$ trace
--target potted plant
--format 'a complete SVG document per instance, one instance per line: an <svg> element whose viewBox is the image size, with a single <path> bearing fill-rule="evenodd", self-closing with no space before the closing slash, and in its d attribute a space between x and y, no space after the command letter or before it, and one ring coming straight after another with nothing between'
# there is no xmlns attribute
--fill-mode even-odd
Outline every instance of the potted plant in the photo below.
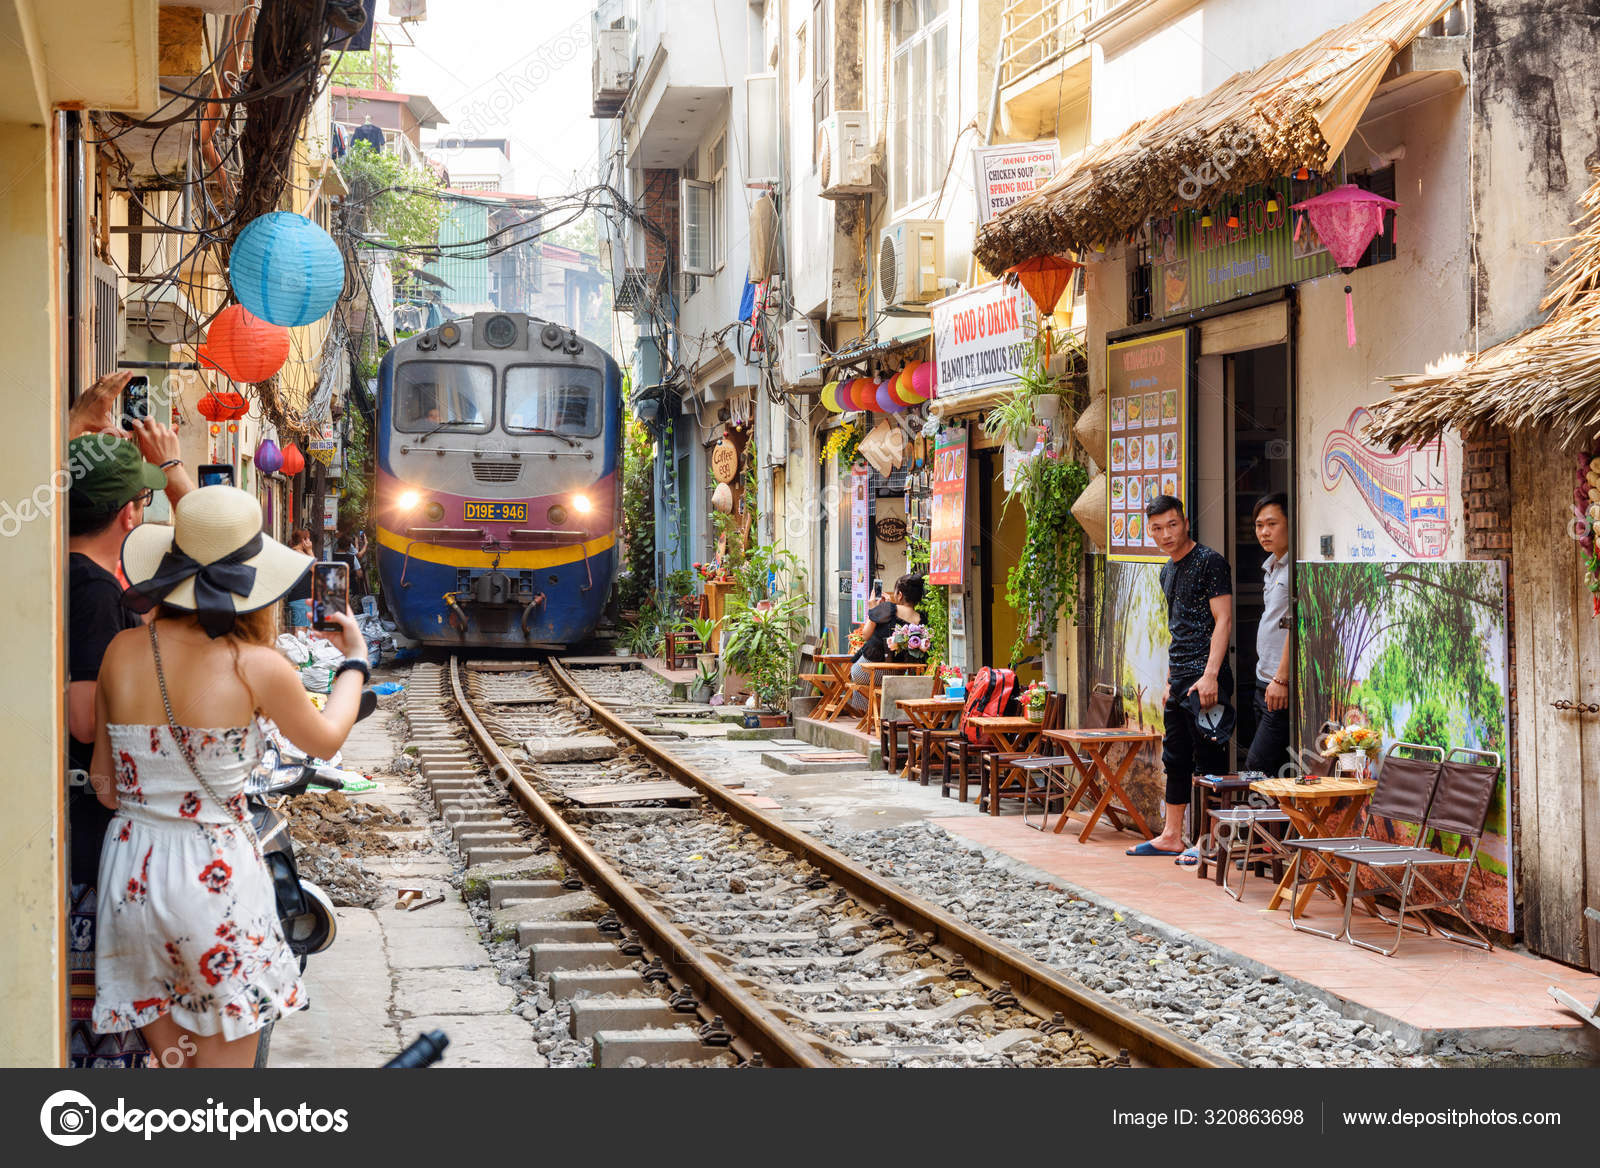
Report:
<svg viewBox="0 0 1600 1168"><path fill-rule="evenodd" d="M1040 681L1035 681L1030 683L1022 696L1022 705L1029 720L1035 722L1043 722L1046 702L1049 693L1048 688Z"/></svg>
<svg viewBox="0 0 1600 1168"><path fill-rule="evenodd" d="M710 704L719 684L719 676L714 657L707 655L702 655L699 661L696 674L690 694L691 700L700 704Z"/></svg>
<svg viewBox="0 0 1600 1168"><path fill-rule="evenodd" d="M1381 737L1376 730L1360 724L1350 724L1333 731L1325 738L1322 751L1323 757L1338 758L1340 772L1363 774L1376 758L1381 747Z"/></svg>
<svg viewBox="0 0 1600 1168"><path fill-rule="evenodd" d="M948 664L938 667L938 676L946 697L964 699L966 695L964 675L960 667Z"/></svg>
<svg viewBox="0 0 1600 1168"><path fill-rule="evenodd" d="M716 619L696 617L685 621L681 627L693 632L703 648L698 656L703 660L709 657L714 661L717 651L716 638L721 621Z"/></svg>
<svg viewBox="0 0 1600 1168"><path fill-rule="evenodd" d="M788 696L794 685L798 647L797 636L803 625L809 601L805 594L797 593L774 601L763 609L742 596L731 596L725 622L722 658L727 669L748 679L760 704L780 715L765 723L780 725L785 723Z"/></svg>

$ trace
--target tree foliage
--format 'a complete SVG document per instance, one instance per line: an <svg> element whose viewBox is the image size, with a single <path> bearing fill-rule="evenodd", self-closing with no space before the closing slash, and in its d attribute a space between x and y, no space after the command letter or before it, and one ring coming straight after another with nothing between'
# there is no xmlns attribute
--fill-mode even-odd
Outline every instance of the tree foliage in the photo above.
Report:
<svg viewBox="0 0 1600 1168"><path fill-rule="evenodd" d="M388 150L376 151L366 142L354 141L340 163L340 171L351 190L352 229L377 235L393 246L409 250L435 246L446 205L436 194L442 187L432 170L409 167L400 155ZM392 252L397 285L423 262L403 251Z"/></svg>
<svg viewBox="0 0 1600 1168"><path fill-rule="evenodd" d="M1025 646L1032 642L1047 643L1054 635L1060 620L1076 612L1084 544L1084 530L1070 511L1090 479L1084 464L1046 454L1032 457L1019 468L1008 500L1021 498L1026 511L1026 536L1019 562L1008 570L1006 599L1019 614L1016 639L1011 651L1012 662L1022 659Z"/></svg>
<svg viewBox="0 0 1600 1168"><path fill-rule="evenodd" d="M654 480L654 443L647 427L630 414L626 420L623 465L623 530L625 541L625 568L617 578L615 586L621 608L628 611L643 608L653 587L656 543L655 535Z"/></svg>

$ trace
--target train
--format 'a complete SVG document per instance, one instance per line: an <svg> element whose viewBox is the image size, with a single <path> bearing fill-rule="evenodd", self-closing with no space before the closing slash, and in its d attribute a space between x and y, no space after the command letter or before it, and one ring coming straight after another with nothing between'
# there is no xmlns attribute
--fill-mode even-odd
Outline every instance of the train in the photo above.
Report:
<svg viewBox="0 0 1600 1168"><path fill-rule="evenodd" d="M619 563L623 431L621 371L609 353L563 325L518 313L480 312L443 322L396 345L381 360L377 384L376 558L387 608L403 635L428 647L569 650L591 637L606 604Z"/></svg>

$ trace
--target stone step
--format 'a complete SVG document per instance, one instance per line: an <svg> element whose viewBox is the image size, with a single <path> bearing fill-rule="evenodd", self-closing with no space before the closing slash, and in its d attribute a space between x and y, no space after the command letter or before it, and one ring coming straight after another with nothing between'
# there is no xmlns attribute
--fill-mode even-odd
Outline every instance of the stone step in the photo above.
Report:
<svg viewBox="0 0 1600 1168"><path fill-rule="evenodd" d="M862 771L870 770L871 764L869 757L849 751L840 751L805 749L796 749L760 753L761 764L785 774L803 775Z"/></svg>

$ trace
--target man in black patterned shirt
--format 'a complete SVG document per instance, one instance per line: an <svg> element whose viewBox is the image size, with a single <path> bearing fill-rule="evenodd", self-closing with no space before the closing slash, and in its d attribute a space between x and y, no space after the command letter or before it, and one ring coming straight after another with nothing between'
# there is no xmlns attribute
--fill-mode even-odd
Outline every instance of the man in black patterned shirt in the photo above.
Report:
<svg viewBox="0 0 1600 1168"><path fill-rule="evenodd" d="M1191 798L1193 774L1224 773L1228 767L1227 744L1214 741L1197 726L1195 713L1186 700L1193 691L1201 708L1211 708L1232 694L1232 677L1226 660L1233 624L1231 570L1222 555L1190 538L1189 525L1180 499L1162 494L1147 504L1147 532L1169 560L1161 569L1161 585L1167 601L1170 642L1167 686L1163 689L1164 717L1163 763L1166 779L1163 831L1153 839L1128 851L1130 855L1179 855L1183 853L1183 818Z"/></svg>

